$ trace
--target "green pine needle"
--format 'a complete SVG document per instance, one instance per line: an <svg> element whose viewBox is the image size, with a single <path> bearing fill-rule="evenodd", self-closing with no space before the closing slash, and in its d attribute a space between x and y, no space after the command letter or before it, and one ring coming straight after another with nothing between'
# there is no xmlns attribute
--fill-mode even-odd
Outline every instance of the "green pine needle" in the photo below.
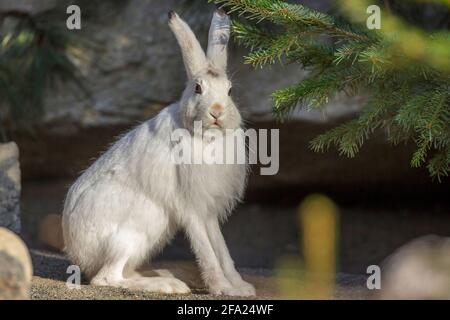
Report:
<svg viewBox="0 0 450 320"><path fill-rule="evenodd" d="M279 0L216 0L226 11L236 17L233 23L233 34L237 42L251 49L244 62L258 68L275 63L288 64L300 64L309 71L307 78L293 85L276 90L272 95L274 103L274 115L282 121L298 107L309 109L325 106L337 93L344 92L351 96L367 90L372 93L370 98L356 118L316 137L310 145L314 151L323 152L334 146L343 156L354 157L374 131L382 128L393 145L411 141L416 142L416 148L411 158L411 165L415 167L426 166L431 176L439 181L449 175L450 145L450 76L447 70L438 70L425 60L406 54L403 47L398 45L396 34L384 35L374 31L369 31L363 26L340 21L329 15L312 10L302 5L289 3ZM450 34L446 31L430 35L421 53L436 52L441 54L430 57L447 57ZM264 28L260 22L264 20Z"/></svg>

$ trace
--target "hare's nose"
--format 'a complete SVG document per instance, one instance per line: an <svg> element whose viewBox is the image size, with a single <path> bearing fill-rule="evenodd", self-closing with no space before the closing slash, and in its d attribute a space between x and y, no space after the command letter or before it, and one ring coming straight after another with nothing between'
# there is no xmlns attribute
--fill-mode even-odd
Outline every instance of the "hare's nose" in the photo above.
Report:
<svg viewBox="0 0 450 320"><path fill-rule="evenodd" d="M216 119L218 118L222 115L223 111L223 106L217 103L215 103L209 108L209 112L212 117Z"/></svg>

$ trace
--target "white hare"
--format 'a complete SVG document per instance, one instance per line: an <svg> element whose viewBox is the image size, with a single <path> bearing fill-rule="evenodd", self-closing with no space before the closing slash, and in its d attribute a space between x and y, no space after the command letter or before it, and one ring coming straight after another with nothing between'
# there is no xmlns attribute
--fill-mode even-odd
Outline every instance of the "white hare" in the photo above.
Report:
<svg viewBox="0 0 450 320"><path fill-rule="evenodd" d="M170 156L175 144L170 141L170 134L177 128L186 128L201 144L216 143L219 139L205 140L193 130L193 121L201 121L204 129L215 128L219 135L225 135L232 129L238 129L241 125L241 117L230 96L231 84L226 75L227 45L229 38L229 18L222 10L214 12L210 28L208 48L205 54L191 29L175 12L169 12L169 25L180 46L187 74L187 85L179 101L167 107L156 116L127 133L82 174L70 189L65 202L63 216L63 228L66 252L72 261L78 265L94 284L169 293L186 293L190 290L184 282L169 276L144 277L134 271L168 242L177 230L184 229L190 241L202 272L203 279L211 293L244 296L255 295L254 287L243 280L235 268L222 235L219 222L226 218L244 192L248 165L228 164L176 164Z"/></svg>

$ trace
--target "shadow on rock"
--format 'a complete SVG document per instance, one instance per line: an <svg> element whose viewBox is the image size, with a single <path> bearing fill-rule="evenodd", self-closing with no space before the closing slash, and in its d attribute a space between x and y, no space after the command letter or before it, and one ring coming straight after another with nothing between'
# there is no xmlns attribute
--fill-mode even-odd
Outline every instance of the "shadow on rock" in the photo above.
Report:
<svg viewBox="0 0 450 320"><path fill-rule="evenodd" d="M64 255L60 253L46 252L41 251L37 250L30 250L33 266L33 272L34 276L55 280L63 281L67 281L67 280L73 272L68 272L68 268L71 264ZM82 274L81 279L82 284L87 284L86 278Z"/></svg>

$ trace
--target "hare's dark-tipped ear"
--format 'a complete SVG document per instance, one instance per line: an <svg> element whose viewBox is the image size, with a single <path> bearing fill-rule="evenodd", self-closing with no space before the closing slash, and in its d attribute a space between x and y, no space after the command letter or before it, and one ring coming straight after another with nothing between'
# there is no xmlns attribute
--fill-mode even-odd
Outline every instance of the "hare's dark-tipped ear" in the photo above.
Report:
<svg viewBox="0 0 450 320"><path fill-rule="evenodd" d="M174 34L180 47L182 54L186 70L188 77L192 79L194 75L204 68L206 64L206 58L205 54L198 41L191 29L173 10L168 13L169 22L169 26Z"/></svg>
<svg viewBox="0 0 450 320"><path fill-rule="evenodd" d="M230 22L229 18L225 12L221 9L218 9L213 15L209 32L207 53L207 57L214 66L223 70L226 70L227 64L227 45L229 40L230 34Z"/></svg>
<svg viewBox="0 0 450 320"><path fill-rule="evenodd" d="M168 12L168 19L170 20L176 16L176 15L175 11L172 10Z"/></svg>

